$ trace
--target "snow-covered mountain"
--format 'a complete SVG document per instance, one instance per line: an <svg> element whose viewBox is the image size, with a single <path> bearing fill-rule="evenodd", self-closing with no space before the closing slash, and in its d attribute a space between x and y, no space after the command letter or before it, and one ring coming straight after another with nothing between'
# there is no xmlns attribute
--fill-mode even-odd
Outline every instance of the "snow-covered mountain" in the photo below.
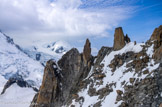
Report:
<svg viewBox="0 0 162 107"><path fill-rule="evenodd" d="M29 49L23 49L24 53L25 53L31 58L35 60L40 62L43 66L45 66L47 61L50 59L56 59L57 61L58 57L55 57L51 55L41 52L36 51L38 50L33 50L33 51Z"/></svg>
<svg viewBox="0 0 162 107"><path fill-rule="evenodd" d="M162 25L155 29L149 40L144 43L140 43L132 42L128 36L129 35L124 35L123 31L121 27L115 29L114 39L114 43L113 47L102 47L96 56L91 56L91 42L87 39L83 49L83 53L79 53L79 52L75 47L62 56L62 58L57 62L50 60L47 63L44 72L43 81L38 93L35 96L30 106L31 107L38 107L42 105L49 107L162 107L162 43Z"/></svg>
<svg viewBox="0 0 162 107"><path fill-rule="evenodd" d="M64 55L69 49L70 51L71 47L67 42L63 41L59 41L50 43L39 42L35 42L32 44L33 45L22 50L25 52L25 53L29 55L29 57L33 58L33 59L38 61L42 63L44 66L45 64L49 59L53 59L57 60L61 58L63 54Z"/></svg>
<svg viewBox="0 0 162 107"><path fill-rule="evenodd" d="M8 81L8 85L5 86L7 87L4 93L0 95L0 107L15 107L13 106L20 107L25 107L29 106L31 100L34 95L35 91L31 87L34 87L39 88L40 85L42 80L43 70L44 69L40 62L36 61L31 58L20 49L20 47L13 42L13 39L12 39L6 35L4 33L0 32L0 75L0 94L2 91L7 81ZM19 87L24 83L29 85L26 86L31 86L29 87ZM17 85L17 81L21 79L22 80L19 85L18 83ZM8 80L14 77L15 81Z"/></svg>
<svg viewBox="0 0 162 107"><path fill-rule="evenodd" d="M57 41L55 42L50 43L38 42L34 42L32 48L30 49L35 50L36 50L36 51L45 53L50 55L55 56L57 57L58 55L58 57L63 55L64 54L69 50L71 49L70 43L69 45L67 42L63 41Z"/></svg>
<svg viewBox="0 0 162 107"><path fill-rule="evenodd" d="M0 60L1 58L0 67L0 107L42 107L62 107L161 107L162 103L162 67L162 25L158 28L156 28L148 41L144 43L131 42L130 37L124 35L121 27L115 29L114 39L114 43L113 47L102 47L96 56L92 56L92 50L90 41L87 39L81 54L76 48L70 49L70 46L64 42L57 42L49 44L35 45L31 48L26 49L22 49L14 43L12 39L1 32L0 33ZM44 66L45 64L44 75L42 75ZM57 60L48 60L52 58ZM41 87L39 87L41 83Z"/></svg>

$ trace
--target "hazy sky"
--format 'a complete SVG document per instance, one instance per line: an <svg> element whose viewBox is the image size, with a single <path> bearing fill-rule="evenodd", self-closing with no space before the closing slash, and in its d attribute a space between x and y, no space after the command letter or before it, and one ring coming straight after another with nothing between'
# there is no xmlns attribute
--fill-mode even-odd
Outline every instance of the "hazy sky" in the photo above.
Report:
<svg viewBox="0 0 162 107"><path fill-rule="evenodd" d="M135 40L139 42L145 41L149 38L155 27L157 27L162 24L162 0L0 0L0 29L5 33L14 39L14 41L22 46L31 45L33 41L37 41L50 42L54 41L63 40L68 42L74 46L82 46L84 43L86 38L90 38L93 47L99 48L102 46L112 46L113 42L114 31L115 27L122 26L125 34L127 33L130 37L133 42Z"/></svg>

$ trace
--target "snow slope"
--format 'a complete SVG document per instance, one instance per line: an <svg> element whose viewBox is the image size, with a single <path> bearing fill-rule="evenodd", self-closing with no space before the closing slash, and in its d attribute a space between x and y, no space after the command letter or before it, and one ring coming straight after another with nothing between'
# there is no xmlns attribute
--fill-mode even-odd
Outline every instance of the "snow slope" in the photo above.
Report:
<svg viewBox="0 0 162 107"><path fill-rule="evenodd" d="M8 89L7 90L4 94L0 95L0 107L29 107L30 104L32 99L36 92L32 90L34 89L30 88L22 88L17 85L18 84L14 84Z"/></svg>
<svg viewBox="0 0 162 107"><path fill-rule="evenodd" d="M51 55L41 52L39 52L36 50L32 51L34 50L27 49L22 50L31 58L35 60L40 62L43 66L45 66L47 61L51 59L59 60L58 59L58 57L55 57Z"/></svg>
<svg viewBox="0 0 162 107"><path fill-rule="evenodd" d="M29 83L29 84L38 88L41 84L43 73L43 67L40 63L40 62L34 60L29 57L23 52L21 50L18 45L14 44L13 40L1 32L0 33L0 73L0 94L5 84L9 78L13 77L22 76L23 79ZM16 100L18 103L22 101L25 101L30 102L35 93L32 88L21 88L15 84L8 88L4 94L0 95L0 107L9 107L5 105L2 104L5 103L9 102L8 103L12 102L15 103ZM11 104L10 107L17 107L18 105L18 104ZM27 104L27 105L23 107L28 107L29 104ZM20 107L22 107L21 105Z"/></svg>
<svg viewBox="0 0 162 107"><path fill-rule="evenodd" d="M103 82L101 85L97 85L97 80L94 84L94 87L96 91L97 91L106 87L107 84L113 83L117 84L112 86L113 91L108 95L107 96L102 98L103 99L99 99L99 96L91 96L88 94L89 88L91 84L88 85L86 89L83 89L78 93L79 97L83 97L84 98L84 102L78 102L74 100L72 100L72 104L70 105L74 105L78 107L80 106L83 107L93 107L97 102L101 101L101 103L102 107L118 107L121 103L123 101L116 102L117 92L115 91L120 90L124 92L124 86L121 85L121 84L124 80L126 85L131 84L129 79L131 78L135 78L144 79L147 75L148 74L144 74L140 76L135 73L134 70L130 72L125 72L128 68L127 69L126 64L131 62L132 60L130 62L126 62L121 66L118 68L113 72L111 70L113 69L108 66L114 58L114 56L119 54L121 55L124 53L131 51L135 53L142 51L142 45L144 45L144 43L139 43L135 45L134 44L133 42L129 43L125 46L125 47L118 51L113 51L109 54L105 56L105 57L101 63L102 64L104 65L102 69L102 71L105 75L107 77L103 78ZM154 60L152 58L149 62L147 67L142 70L142 72L147 69L148 69L149 73L150 72L155 69L159 67L159 64L155 64ZM148 56L152 57L153 51L153 46L150 46L147 50L147 52L146 52ZM92 75L88 75L87 79L88 78L90 77L90 79L94 80L94 78ZM91 74L93 74L93 68L92 66L90 73ZM155 66L150 66L152 64Z"/></svg>
<svg viewBox="0 0 162 107"><path fill-rule="evenodd" d="M56 42L49 43L39 42L33 42L32 46L26 48L25 51L25 52L31 56L33 56L30 54L37 53L41 53L41 54L46 56L49 57L54 58L56 60L60 59L62 56L64 54L69 50L72 48L67 42L63 41L58 41ZM44 59L48 59L46 58L41 58Z"/></svg>

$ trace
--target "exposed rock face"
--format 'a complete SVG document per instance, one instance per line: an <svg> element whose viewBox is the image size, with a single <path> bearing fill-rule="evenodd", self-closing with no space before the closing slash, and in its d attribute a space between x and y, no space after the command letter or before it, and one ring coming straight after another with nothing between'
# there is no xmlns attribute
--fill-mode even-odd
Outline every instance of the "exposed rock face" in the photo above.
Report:
<svg viewBox="0 0 162 107"><path fill-rule="evenodd" d="M162 62L162 46L159 47L159 48L155 50L153 57L157 62Z"/></svg>
<svg viewBox="0 0 162 107"><path fill-rule="evenodd" d="M58 64L52 60L48 61L45 68L44 73L42 84L39 90L39 93L35 95L35 96L32 102L31 107L60 107L71 102L71 100L73 97L77 97L77 95L76 95L79 90L79 86L81 81L87 76L89 72L91 67L86 64L85 65L85 60L86 60L87 63L92 63L93 61L92 57L91 56L90 43L88 39L87 41L84 50L85 50L83 54L81 54L79 53L77 49L74 48L72 49L62 56L62 57L58 62ZM86 59L84 60L83 56L84 54L85 58Z"/></svg>
<svg viewBox="0 0 162 107"><path fill-rule="evenodd" d="M162 54L162 25L160 26L158 27L160 28L156 28L153 33L150 39L152 42L153 40L154 46L154 51L155 51L153 56L156 61L158 62L162 62L162 56L161 58Z"/></svg>
<svg viewBox="0 0 162 107"><path fill-rule="evenodd" d="M63 78L64 76L63 81L63 88L62 86L63 92L63 96L65 100L65 102L69 102L67 101L71 98L68 97L73 97L70 95L74 94L77 89L76 88L78 87L75 87L77 84L82 73L88 72L87 70L83 71L83 61L81 56L77 49L73 48L75 49L73 49L69 51L64 55L63 56L58 62L59 65L62 70Z"/></svg>
<svg viewBox="0 0 162 107"><path fill-rule="evenodd" d="M96 61L94 65L95 67L95 65L98 66L101 62L105 56L105 55L109 53L114 49L111 47L105 47L103 46L99 51L97 56Z"/></svg>
<svg viewBox="0 0 162 107"><path fill-rule="evenodd" d="M131 42L131 41L127 34L126 35L125 37L122 29L122 27L119 27L115 29L114 39L114 43L113 48L115 50L119 50L123 48L127 43Z"/></svg>
<svg viewBox="0 0 162 107"><path fill-rule="evenodd" d="M37 97L35 104L37 105L34 105L34 102L32 106L39 107L51 107L55 105L57 105L56 101L60 101L62 100L61 91L61 87L62 87L61 85L62 75L55 62L51 60L49 60L46 64L46 66L44 72L43 81L38 94Z"/></svg>
<svg viewBox="0 0 162 107"><path fill-rule="evenodd" d="M104 98L109 98L108 102L113 98L110 94L115 92L114 91L117 93L116 98L116 102L113 103L116 104L120 107L159 107L162 101L162 98L160 93L162 92L161 87L161 74L162 68L161 70L162 65L161 64L154 70L148 68L155 66L156 66L151 56L147 53L151 47L153 45L148 45L147 43L142 45L141 44L142 49L140 52L136 53L132 51L125 52L122 54L117 54L112 57L114 57L111 61L109 65L103 65L107 63L103 63L107 61L110 59L104 60L103 61L104 56L108 56L111 52L115 53L115 51L111 50L111 48L106 47L102 47L102 48L97 56L90 76L82 82L88 86L86 89L90 97L87 98L93 98L97 97L96 103L91 103L92 105L90 106L98 107L102 107L103 105L102 101L106 99ZM79 102L81 107L86 107L84 106L81 104L85 102L88 103L84 100L90 100L84 97L84 95L79 95L79 97L75 99L75 103ZM118 78L116 82L109 82L103 87L104 82L106 79L111 81L112 78L117 78L117 72L123 73L123 75L122 76ZM125 36L125 43L129 43L130 41L128 36ZM109 66L106 71L102 70L108 66ZM125 79L122 79L122 77L128 74ZM120 87L120 88L116 90L113 90L117 87ZM83 100L79 100L77 99L81 97ZM102 88L97 89L100 85ZM118 80L123 80L122 82L118 83L120 81ZM159 51L159 54L161 54L161 51ZM113 105L105 105L107 106L111 106ZM126 66L125 70L123 67ZM135 46L139 44L135 44L134 46ZM130 75L132 73L132 78ZM108 77L108 74L112 74L110 75ZM119 89L122 88L122 91L120 90ZM117 84L121 84L119 85L117 86ZM144 76L145 78L141 77ZM114 93L113 96L115 95Z"/></svg>
<svg viewBox="0 0 162 107"><path fill-rule="evenodd" d="M83 53L83 57L85 64L88 64L88 62L91 58L91 44L89 40L90 39L87 39L85 44L84 47Z"/></svg>
<svg viewBox="0 0 162 107"><path fill-rule="evenodd" d="M114 40L114 45L113 46L114 50L119 50L125 46L125 39L124 34L122 28L123 27L119 27L115 29Z"/></svg>
<svg viewBox="0 0 162 107"><path fill-rule="evenodd" d="M156 40L160 41L160 38L162 38L161 35L162 37L162 25L159 26L159 27L154 30L153 34L152 34L150 39L152 40Z"/></svg>
<svg viewBox="0 0 162 107"><path fill-rule="evenodd" d="M107 106L116 107L157 107L161 106L162 102L162 63L160 62L162 53L161 38L156 40L157 37L153 39L148 42L142 44L138 44L130 43L130 49L120 51L119 49L126 45L131 41L127 34L124 38L123 32L121 27L117 28L115 32L114 47L102 47L96 57L91 56L90 51L91 53L90 43L87 39L84 49L83 54L80 54L77 49L74 48L69 51L58 61L58 65L54 62L48 61L46 66L43 80L42 85L39 91L35 96L32 102L40 105L35 107L60 107L64 105L66 107L86 107L90 106L97 107ZM59 73L55 72L59 69ZM134 52L133 48L137 49ZM158 32L162 32L159 29ZM113 51L118 49L119 51ZM53 67L54 64L57 67ZM123 46L121 47L121 43Z"/></svg>
<svg viewBox="0 0 162 107"><path fill-rule="evenodd" d="M162 100L161 94L162 88L162 79L159 78L162 78L162 74L161 76L162 70L162 65L160 65L159 68L154 71L154 77L152 77L148 76L148 77L142 80L136 79L134 83L134 85L126 85L124 86L125 90L125 92L122 97L123 102L122 103L119 107L160 107L159 105L161 104Z"/></svg>
<svg viewBox="0 0 162 107"><path fill-rule="evenodd" d="M124 38L125 42L127 43L131 42L131 41L127 34L126 35Z"/></svg>

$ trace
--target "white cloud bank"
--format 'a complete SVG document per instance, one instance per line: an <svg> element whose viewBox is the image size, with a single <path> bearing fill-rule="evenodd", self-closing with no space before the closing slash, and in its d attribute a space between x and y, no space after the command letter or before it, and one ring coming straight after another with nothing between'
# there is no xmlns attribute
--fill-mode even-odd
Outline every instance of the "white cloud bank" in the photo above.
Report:
<svg viewBox="0 0 162 107"><path fill-rule="evenodd" d="M0 29L5 32L9 34L20 43L23 44L29 44L30 41L37 40L54 40L74 38L81 38L85 36L108 36L108 32L107 31L112 29L113 27L118 25L120 21L121 21L129 17L132 7L129 6L125 7L121 5L114 5L114 4L119 2L116 0L104 0L110 2L105 2L104 6L102 8L102 5L98 7L96 5L100 5L100 2L97 0L94 1L93 6L95 2L96 4L95 7L90 5L86 6L86 1L83 2L79 0L55 0L51 2L47 0L0 0Z"/></svg>

